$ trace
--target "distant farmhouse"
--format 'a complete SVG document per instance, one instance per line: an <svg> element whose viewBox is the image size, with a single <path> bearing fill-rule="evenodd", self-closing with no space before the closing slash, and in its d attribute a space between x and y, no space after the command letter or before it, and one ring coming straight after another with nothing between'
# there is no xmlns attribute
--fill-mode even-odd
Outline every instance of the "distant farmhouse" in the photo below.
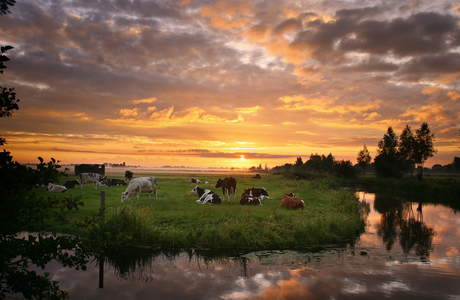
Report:
<svg viewBox="0 0 460 300"><path fill-rule="evenodd" d="M75 167L75 174L78 175L81 173L95 173L99 174L103 176L105 175L105 165L97 164L76 164Z"/></svg>

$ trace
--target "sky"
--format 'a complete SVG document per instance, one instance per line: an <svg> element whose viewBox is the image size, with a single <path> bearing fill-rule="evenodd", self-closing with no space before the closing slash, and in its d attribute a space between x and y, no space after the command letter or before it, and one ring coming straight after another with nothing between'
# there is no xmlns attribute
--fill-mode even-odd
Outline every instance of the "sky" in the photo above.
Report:
<svg viewBox="0 0 460 300"><path fill-rule="evenodd" d="M407 124L414 133L426 121L435 135L434 145L438 153L427 161L426 166L450 164L455 156L460 156L460 6L457 1L355 0L294 1L274 0L213 1L187 0L169 1L111 0L17 0L9 15L0 16L0 44L14 46L6 53L10 60L0 79L1 87L15 87L20 108L10 118L0 118L0 135L8 141L4 147L16 161L38 163L37 157L58 159L61 164L96 163L121 163L144 166L234 167L241 168L261 165L271 167L295 162L298 156L306 162L311 154L332 154L336 160L350 160L355 164L358 152L366 145L374 159L378 144L390 125L399 136Z"/></svg>

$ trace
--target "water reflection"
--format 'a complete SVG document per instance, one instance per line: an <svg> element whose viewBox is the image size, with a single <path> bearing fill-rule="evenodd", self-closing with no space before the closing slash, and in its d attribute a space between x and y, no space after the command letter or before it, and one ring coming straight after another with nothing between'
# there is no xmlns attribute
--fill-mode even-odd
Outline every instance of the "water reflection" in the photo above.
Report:
<svg viewBox="0 0 460 300"><path fill-rule="evenodd" d="M204 250L126 249L122 251L109 251L102 266L104 271L104 289L98 288L99 263L96 259L86 272L77 272L65 269L56 264L47 269L60 283L60 287L69 291L70 299L271 299L359 299L380 298L403 299L460 299L458 284L460 277L460 218L448 207L408 201L402 198L360 192L361 208L367 221L366 233L361 235L359 240L349 245L321 247L296 251L266 251L247 253L217 253Z"/></svg>

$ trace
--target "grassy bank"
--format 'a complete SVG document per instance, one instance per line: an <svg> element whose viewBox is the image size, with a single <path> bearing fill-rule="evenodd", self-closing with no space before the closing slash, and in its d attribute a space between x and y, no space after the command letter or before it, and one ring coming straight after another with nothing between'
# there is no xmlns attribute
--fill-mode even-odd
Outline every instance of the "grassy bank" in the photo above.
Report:
<svg viewBox="0 0 460 300"><path fill-rule="evenodd" d="M93 185L87 183L82 191L79 187L64 194L51 194L52 197L73 197L84 202L85 206L78 211L69 211L65 224L49 223L42 229L86 236L95 241L117 245L137 245L182 248L227 248L251 250L262 249L285 249L300 248L320 244L330 244L354 238L357 231L364 230L364 224L359 214L359 204L356 198L346 191L334 190L329 187L334 183L329 178L313 181L296 181L273 175L264 175L262 179L253 179L251 174L234 174L237 181L237 191L236 204L226 202L220 205L203 205L195 203L198 197L190 194L194 185L187 182L191 175L185 174L136 174L136 176L152 176L157 178L162 187L158 189L158 200L153 196L152 201L148 201L148 194L142 194L138 203L133 196L130 203L121 203L121 194L127 187L99 187L96 191ZM263 200L263 207L243 206L238 203L243 189L250 187L265 187L273 199ZM306 207L300 211L291 211L279 208L282 194L292 192L305 201ZM101 191L105 191L106 207L105 222L96 222L86 227L99 211L100 205ZM216 179L225 177L214 174L199 174L198 178L203 181L207 180L211 183L199 185L221 194L221 190L214 187ZM45 196L50 196L43 187L36 192ZM121 177L121 175L109 174L109 178ZM74 177L62 178L61 183Z"/></svg>

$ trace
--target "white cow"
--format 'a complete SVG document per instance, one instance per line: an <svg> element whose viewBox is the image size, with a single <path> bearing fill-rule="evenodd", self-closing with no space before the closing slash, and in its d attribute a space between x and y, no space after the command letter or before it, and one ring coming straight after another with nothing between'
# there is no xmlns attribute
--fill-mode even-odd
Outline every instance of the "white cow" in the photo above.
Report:
<svg viewBox="0 0 460 300"><path fill-rule="evenodd" d="M137 201L139 201L139 196L141 192L149 192L149 200L151 200L151 193L154 192L157 200L158 200L157 196L156 185L161 187L155 178L151 177L137 177L130 181L128 186L121 196L121 202L123 203L127 201L131 201L130 199L132 195L136 194Z"/></svg>
<svg viewBox="0 0 460 300"><path fill-rule="evenodd" d="M106 177L97 173L80 173L81 185L81 189L83 189L83 184L87 183L88 182L94 182L95 184L95 189L97 189L97 185L102 186L100 182L101 181L105 179Z"/></svg>
<svg viewBox="0 0 460 300"><path fill-rule="evenodd" d="M47 191L50 192L63 193L67 192L67 188L64 186L60 185L56 185L52 183L49 183L47 187Z"/></svg>
<svg viewBox="0 0 460 300"><path fill-rule="evenodd" d="M201 184L201 181L199 179L191 178L187 181L192 183L195 184Z"/></svg>

